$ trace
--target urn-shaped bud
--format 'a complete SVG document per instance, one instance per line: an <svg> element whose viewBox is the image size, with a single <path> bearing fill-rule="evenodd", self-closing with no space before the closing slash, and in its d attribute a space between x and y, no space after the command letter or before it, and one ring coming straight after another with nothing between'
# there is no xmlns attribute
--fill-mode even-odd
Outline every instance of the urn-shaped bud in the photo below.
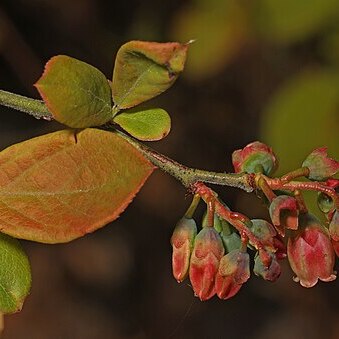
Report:
<svg viewBox="0 0 339 339"><path fill-rule="evenodd" d="M329 226L329 230L331 238L335 241L339 241L339 211L337 210L336 210L330 222Z"/></svg>
<svg viewBox="0 0 339 339"><path fill-rule="evenodd" d="M309 169L309 173L308 178L312 180L316 180L320 181L325 180L330 177L335 175L339 170L339 162L334 159L330 158L327 154L327 147L323 147L314 150L304 161L302 165L303 167L307 167Z"/></svg>
<svg viewBox="0 0 339 339"><path fill-rule="evenodd" d="M330 187L338 191L336 192L339 192L339 179L331 178L326 181L326 186Z"/></svg>
<svg viewBox="0 0 339 339"><path fill-rule="evenodd" d="M204 227L198 234L195 239L189 270L189 275L192 286L196 296L197 296L202 300L206 300L212 297L215 293L214 282L215 284L215 277L218 270L220 260L224 253L224 249L221 238L216 230L212 227Z"/></svg>
<svg viewBox="0 0 339 339"><path fill-rule="evenodd" d="M253 271L257 276L259 276L268 281L274 282L278 279L281 273L281 268L276 256L274 252L270 253L271 257L271 260L269 265L268 266L263 263L260 257L261 256L257 254L255 258L255 262L254 266Z"/></svg>
<svg viewBox="0 0 339 339"><path fill-rule="evenodd" d="M238 233L234 232L233 232L229 234L224 234L223 231L220 235L222 239L226 254L227 253L233 251L231 250L239 249L241 246L241 239Z"/></svg>
<svg viewBox="0 0 339 339"><path fill-rule="evenodd" d="M189 266L191 253L193 248L194 240L196 236L197 232L197 228L194 219L190 218L182 217L176 225L173 234L171 238L172 250L173 248L172 257L172 265L173 275L178 282L182 282L186 277L188 273Z"/></svg>
<svg viewBox="0 0 339 339"><path fill-rule="evenodd" d="M232 162L236 173L242 172L251 173L256 173L261 172L266 175L272 174L277 167L278 163L276 157L271 148L260 142L256 141L249 144L242 149L237 150L233 152L232 157Z"/></svg>
<svg viewBox="0 0 339 339"><path fill-rule="evenodd" d="M339 241L334 241L332 238L332 242L333 248L335 252L337 257L339 257Z"/></svg>
<svg viewBox="0 0 339 339"><path fill-rule="evenodd" d="M225 250L226 253L233 251L231 250L239 249L241 246L241 239L239 235L236 231L233 226L229 224L226 220L222 220L222 230L220 234Z"/></svg>
<svg viewBox="0 0 339 339"><path fill-rule="evenodd" d="M277 234L276 230L275 229L270 223L265 220L261 219L253 219L251 220L252 224L251 229L252 233L256 236L265 247L269 247L273 250L275 247L274 242L274 238Z"/></svg>
<svg viewBox="0 0 339 339"><path fill-rule="evenodd" d="M275 255L278 260L283 259L287 257L287 249L285 244L282 238L278 235L274 238L273 243L274 241Z"/></svg>
<svg viewBox="0 0 339 339"><path fill-rule="evenodd" d="M233 250L224 256L222 257L216 277L215 284L215 289L217 294L220 299L228 299L235 295L240 289L243 283L244 283L248 280L250 276L249 261L249 257L248 253L238 249L237 250Z"/></svg>
<svg viewBox="0 0 339 339"><path fill-rule="evenodd" d="M326 282L334 280L336 276L333 270L335 261L335 257L333 248L328 231L319 221L316 217L308 213L299 215L299 227L298 231L294 232L288 240L287 249L288 258L290 265L296 276L296 281L299 281L302 286L307 287L311 287L315 285L319 279Z"/></svg>
<svg viewBox="0 0 339 339"><path fill-rule="evenodd" d="M281 195L274 198L271 203L269 209L270 216L273 224L276 229L281 236L285 236L285 229L289 229L296 230L298 227L298 216L299 212L298 209L298 205L296 199L290 196L286 195Z"/></svg>
<svg viewBox="0 0 339 339"><path fill-rule="evenodd" d="M319 208L323 213L327 213L331 211L333 208L334 204L333 199L329 196L321 192L319 193L318 194L317 203Z"/></svg>
<svg viewBox="0 0 339 339"><path fill-rule="evenodd" d="M232 276L237 284L241 284L245 283L250 277L249 262L250 258L248 253L240 249L238 249L230 252L224 256L221 259L218 271L222 276Z"/></svg>
<svg viewBox="0 0 339 339"><path fill-rule="evenodd" d="M220 299L226 300L229 299L234 296L238 293L242 286L242 284L239 284L235 282L233 277L231 276L222 276L218 271L215 280L215 288L217 295Z"/></svg>

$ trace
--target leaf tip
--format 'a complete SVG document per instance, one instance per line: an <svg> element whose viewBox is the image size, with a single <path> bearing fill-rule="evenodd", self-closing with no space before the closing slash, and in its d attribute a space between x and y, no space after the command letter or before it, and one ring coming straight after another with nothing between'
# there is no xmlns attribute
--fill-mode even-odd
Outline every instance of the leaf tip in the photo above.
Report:
<svg viewBox="0 0 339 339"><path fill-rule="evenodd" d="M43 84L41 84L50 70L54 63L58 61L58 59L62 58L63 57L68 57L64 55L58 55L50 58L47 62L44 67L44 70L40 78L32 85L38 89L40 94L41 94L39 88Z"/></svg>
<svg viewBox="0 0 339 339"><path fill-rule="evenodd" d="M184 44L188 46L196 42L198 40L196 39L190 39L189 41Z"/></svg>

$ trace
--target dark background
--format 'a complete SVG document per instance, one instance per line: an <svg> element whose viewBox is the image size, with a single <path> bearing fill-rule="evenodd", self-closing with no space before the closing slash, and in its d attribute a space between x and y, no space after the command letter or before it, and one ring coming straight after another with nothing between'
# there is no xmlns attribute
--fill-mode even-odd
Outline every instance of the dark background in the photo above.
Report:
<svg viewBox="0 0 339 339"><path fill-rule="evenodd" d="M339 3L335 0L284 1L262 0L257 1L205 0L183 1L175 0L151 1L57 0L7 0L0 2L0 88L36 98L38 94L32 86L40 76L48 59L56 54L66 54L95 65L110 79L116 51L124 42L135 39L155 41L185 41L198 39L191 47L185 72L168 92L152 100L151 104L165 108L172 116L172 131L166 139L150 146L187 165L217 171L232 171L230 159L233 150L259 139L273 146L280 159L281 167L280 173L296 168L313 147L327 145L332 156L339 156L338 134L339 128ZM308 291L292 281L292 271L283 263L283 273L278 282L271 284L253 276L236 297L224 302L214 298L206 303L195 299L188 281L178 285L171 275L171 251L169 240L174 226L189 204L184 188L172 178L160 172L153 174L126 212L115 222L92 234L68 244L52 245L23 242L32 264L33 287L21 313L5 317L5 328L2 338L51 338L185 338L299 338L337 338L339 330L338 283L320 283ZM60 124L34 120L22 113L1 107L0 144L1 149L14 143L61 128ZM230 207L253 217L267 217L266 212L254 196L231 189L215 188Z"/></svg>

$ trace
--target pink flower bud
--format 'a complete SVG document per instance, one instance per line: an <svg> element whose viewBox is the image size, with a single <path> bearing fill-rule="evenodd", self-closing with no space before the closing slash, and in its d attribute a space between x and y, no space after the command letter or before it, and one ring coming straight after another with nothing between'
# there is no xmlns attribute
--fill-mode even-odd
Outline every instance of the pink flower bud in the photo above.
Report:
<svg viewBox="0 0 339 339"><path fill-rule="evenodd" d="M323 147L314 150L304 161L302 165L303 167L307 167L309 169L309 173L308 178L312 180L316 180L320 181L325 180L330 177L335 175L339 170L339 162L331 158L327 154L327 147Z"/></svg>
<svg viewBox="0 0 339 339"><path fill-rule="evenodd" d="M330 187L334 189L338 188L339 190L339 179L331 178L326 181L326 186Z"/></svg>
<svg viewBox="0 0 339 339"><path fill-rule="evenodd" d="M182 282L186 277L188 273L190 258L193 247L194 240L197 233L197 228L194 219L184 217L180 219L175 228L173 234L171 238L171 242L173 250L172 257L172 263L173 275L178 282Z"/></svg>
<svg viewBox="0 0 339 339"><path fill-rule="evenodd" d="M261 219L253 219L252 221L251 219L252 225L251 230L252 232L260 241L265 247L269 247L273 250L275 248L274 241L275 237L277 233L275 229L270 223L265 220Z"/></svg>
<svg viewBox="0 0 339 339"><path fill-rule="evenodd" d="M280 195L273 199L269 208L269 211L272 222L278 232L281 236L285 236L285 228L295 230L298 228L298 216L299 212L298 209L298 205L296 199L290 196L286 195Z"/></svg>
<svg viewBox="0 0 339 339"><path fill-rule="evenodd" d="M280 265L277 260L275 253L270 253L271 257L271 260L268 266L264 265L259 255L258 254L255 258L255 263L254 268L253 270L256 275L259 276L268 281L274 282L278 279L281 273L281 269Z"/></svg>
<svg viewBox="0 0 339 339"><path fill-rule="evenodd" d="M339 212L336 210L330 222L329 226L329 230L331 238L335 241L339 241Z"/></svg>
<svg viewBox="0 0 339 339"><path fill-rule="evenodd" d="M216 274L218 270L220 260L224 253L224 249L221 238L216 230L212 227L205 227L196 236L190 263L189 274L190 279L195 295L199 297L201 301L210 299L216 292L214 287Z"/></svg>
<svg viewBox="0 0 339 339"><path fill-rule="evenodd" d="M250 277L249 262L250 258L248 253L238 249L239 250L234 250L223 256L220 262L218 271L221 276L232 276L237 284L242 284L246 282Z"/></svg>
<svg viewBox="0 0 339 339"><path fill-rule="evenodd" d="M339 241L334 241L332 238L332 244L335 252L337 256L338 258L339 256Z"/></svg>
<svg viewBox="0 0 339 339"><path fill-rule="evenodd" d="M276 251L275 253L276 257L278 260L283 259L287 257L287 251L286 246L283 241L281 237L280 236L276 236L274 239L274 247Z"/></svg>
<svg viewBox="0 0 339 339"><path fill-rule="evenodd" d="M242 172L251 173L263 172L264 174L268 175L272 174L277 167L278 163L276 157L271 148L264 144L260 142L256 141L247 145L242 149L237 150L233 152L232 157L232 162L236 173Z"/></svg>
<svg viewBox="0 0 339 339"><path fill-rule="evenodd" d="M215 289L217 294L220 299L226 300L232 297L238 293L242 286L242 284L237 284L232 276L222 276L218 271L215 280Z"/></svg>
<svg viewBox="0 0 339 339"><path fill-rule="evenodd" d="M311 287L315 285L319 279L326 282L336 279L336 276L333 270L335 259L333 247L327 230L319 221L316 217L307 213L299 216L299 230L295 232L288 240L287 248L287 252L290 265L296 276L296 281L299 281L302 286L307 287Z"/></svg>
<svg viewBox="0 0 339 339"><path fill-rule="evenodd" d="M249 263L249 254L240 250L234 250L223 256L221 260L215 282L215 289L217 294L219 298L225 300L230 298L236 294L240 289L243 283L244 283L248 280L250 276Z"/></svg>

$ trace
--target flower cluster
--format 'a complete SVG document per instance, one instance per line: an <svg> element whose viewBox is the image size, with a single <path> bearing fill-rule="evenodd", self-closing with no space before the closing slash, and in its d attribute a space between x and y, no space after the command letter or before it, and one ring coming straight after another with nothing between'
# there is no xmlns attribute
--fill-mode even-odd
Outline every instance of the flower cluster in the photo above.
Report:
<svg viewBox="0 0 339 339"><path fill-rule="evenodd" d="M182 282L188 275L195 294L202 300L206 300L216 295L221 299L227 299L235 295L250 276L250 257L246 250L252 246L246 237L241 238L238 232L231 224L214 213L213 223L209 223L203 218L201 229L197 233L197 226L193 218L183 217L177 224L171 239L173 249L172 262L173 274L177 281ZM274 281L280 276L280 266L277 258L282 258L286 255L278 256L277 243L281 244L280 253L286 253L283 245L279 239L279 236L272 225L265 220L255 219L250 222L250 229L257 238L261 240L266 249L270 251L270 261L269 265L264 265L258 250L255 260L254 273L270 281ZM207 215L214 212L209 210Z"/></svg>
<svg viewBox="0 0 339 339"><path fill-rule="evenodd" d="M248 279L246 263L242 266L244 272L240 272L242 268L238 268L238 260L236 256L229 259L231 252L225 255L226 250L230 245L229 243L224 245L223 240L224 235L229 238L229 235L225 235L222 230L220 234L215 227L205 226L197 233L197 229L195 221L191 218L184 217L176 225L171 241L173 248L172 264L174 277L180 282L189 275L190 280L195 294L202 300L206 300L217 294L221 298L225 299L233 295L239 290L242 283L242 276L247 277L244 282ZM240 242L236 236L234 242ZM227 262L233 262L232 268ZM216 227L220 226L216 222ZM239 253L239 259L242 254Z"/></svg>
<svg viewBox="0 0 339 339"><path fill-rule="evenodd" d="M271 148L259 142L254 142L242 149L234 152L232 157L235 173L248 173L255 182L255 189L258 196L263 197L270 216L270 222L260 219L250 220L242 214L231 212L212 190L200 183L194 187L194 193L206 202L207 210L199 228L192 217L199 200L194 199L186 215L177 223L171 241L173 249L172 263L174 276L179 283L188 276L195 294L202 300L207 300L216 295L221 299L227 299L237 294L243 284L249 279L251 270L257 275L268 281L276 282L281 272L280 260L287 258L295 276L294 280L299 282L303 287L313 287L319 280L327 282L337 278L334 269L336 253L339 257L339 180L334 178L339 169L339 164L336 160L329 158L325 148L316 149L304 161L301 168L278 178L269 177L277 168L277 159ZM322 222L308 211L301 192L304 188L318 192L318 204L320 211L324 213L328 222ZM256 251L252 266L248 249ZM298 182L294 179L303 176L311 180Z"/></svg>

